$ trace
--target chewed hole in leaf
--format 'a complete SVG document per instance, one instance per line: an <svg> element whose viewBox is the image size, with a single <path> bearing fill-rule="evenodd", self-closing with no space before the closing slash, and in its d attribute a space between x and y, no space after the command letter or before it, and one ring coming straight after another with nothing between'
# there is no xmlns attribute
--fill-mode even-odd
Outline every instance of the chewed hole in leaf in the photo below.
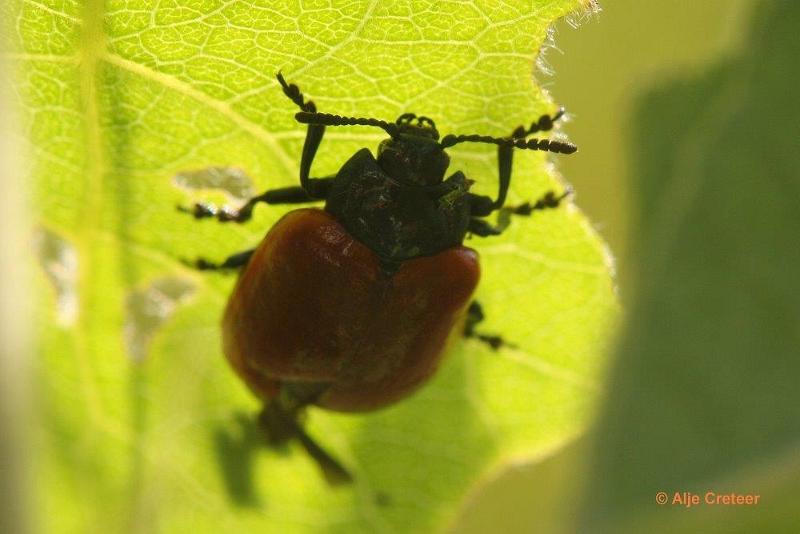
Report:
<svg viewBox="0 0 800 534"><path fill-rule="evenodd" d="M158 330L173 314L177 306L187 301L195 291L196 287L190 280L178 277L168 277L153 281L149 286L135 291L129 295L126 304L126 317L124 331L127 352L132 361L141 362L146 358L152 338Z"/></svg>
<svg viewBox="0 0 800 534"><path fill-rule="evenodd" d="M241 205L255 194L252 180L242 169L234 167L219 167L215 166L200 169L183 171L176 174L173 179L173 183L178 187L193 193L215 190L223 192L227 198L232 204Z"/></svg>
<svg viewBox="0 0 800 534"><path fill-rule="evenodd" d="M56 294L56 308L55 313L57 324L66 327L74 325L78 314L79 300L77 289L78 267L78 255L73 245L60 236L46 229L41 229L36 232L34 239L34 247L37 258L54 289Z"/></svg>

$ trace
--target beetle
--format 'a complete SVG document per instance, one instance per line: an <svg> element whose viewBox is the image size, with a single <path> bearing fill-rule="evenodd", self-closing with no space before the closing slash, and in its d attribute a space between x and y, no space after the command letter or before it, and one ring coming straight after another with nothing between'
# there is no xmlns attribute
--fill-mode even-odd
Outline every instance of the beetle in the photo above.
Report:
<svg viewBox="0 0 800 534"><path fill-rule="evenodd" d="M393 123L373 118L346 117L318 112L314 103L278 72L277 79L285 95L301 110L294 116L299 123L308 125L300 163L300 185L273 189L252 198L237 210L199 203L188 209L197 219L212 217L224 222L249 221L256 204L299 204L325 200L324 209L304 208L291 211L273 225L256 249L232 255L220 264L199 258L194 265L203 270L242 269L223 316L223 347L226 358L239 377L265 405L258 419L273 445L297 439L322 468L324 476L333 483L351 480L350 474L307 435L299 421L305 408L311 405L342 412L364 412L390 405L410 395L434 374L443 356L459 336L475 337L496 349L503 343L500 337L478 334L474 326L483 318L479 305L471 300L480 276L478 253L462 244L468 234L483 237L501 234L502 228L488 223L486 217L502 209L508 214L529 215L535 211L557 207L570 190L557 197L552 190L535 203L506 208L514 148L570 154L578 149L570 143L528 137L536 131L549 131L564 112L543 116L526 128L520 125L508 138L477 135L440 135L432 119L404 112ZM356 152L334 176L312 178L310 168L327 127L360 125L381 128L388 136L378 147L377 158L367 147ZM495 199L470 192L471 181L460 170L445 178L449 163L448 148L465 141L498 145L499 189Z"/></svg>

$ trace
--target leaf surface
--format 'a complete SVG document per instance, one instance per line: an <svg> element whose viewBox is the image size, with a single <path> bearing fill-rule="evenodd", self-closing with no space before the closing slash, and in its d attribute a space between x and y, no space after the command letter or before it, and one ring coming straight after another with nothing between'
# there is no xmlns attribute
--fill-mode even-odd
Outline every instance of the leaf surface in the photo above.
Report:
<svg viewBox="0 0 800 534"><path fill-rule="evenodd" d="M355 472L357 484L333 491L324 484L312 461L294 447L282 454L262 449L251 419L259 407L223 362L217 322L234 278L192 272L179 261L201 255L216 259L253 246L286 208L258 209L253 221L243 226L199 223L173 209L200 200L237 202L245 192L296 184L304 130L293 121L294 107L280 92L273 76L279 69L325 112L390 119L408 110L434 117L441 132L504 135L556 108L531 77L549 24L584 5L576 0L541 0L525 2L307 2L299 4L199 1L172 3L131 1L88 2L13 0L1 9L14 28L1 46L19 70L19 101L30 151L33 195L39 219L42 296L40 383L42 420L40 485L44 527L52 531L221 531L328 532L436 531L449 523L468 490L491 470L511 460L554 448L581 432L591 412L605 341L617 312L606 251L574 205L515 220L503 237L467 242L482 254L483 278L478 295L488 316L482 331L501 333L518 347L494 353L477 342L463 342L427 388L391 409L357 417L310 411L308 430ZM376 146L382 136L366 128L330 128L313 167L315 176L333 174L356 149ZM509 201L519 203L565 187L548 171L546 154L518 153ZM472 145L453 150L453 166L477 181L476 190L492 194L498 177L493 149ZM207 186L223 183L228 193Z"/></svg>

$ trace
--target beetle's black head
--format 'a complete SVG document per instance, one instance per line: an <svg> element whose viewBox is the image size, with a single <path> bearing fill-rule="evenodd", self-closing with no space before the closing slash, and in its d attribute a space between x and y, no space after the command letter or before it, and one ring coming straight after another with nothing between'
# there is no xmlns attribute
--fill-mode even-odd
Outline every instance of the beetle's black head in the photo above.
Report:
<svg viewBox="0 0 800 534"><path fill-rule="evenodd" d="M442 182L445 173L449 165L449 158L442 147L438 142L439 134L433 121L426 117L417 117L412 114L403 114L396 120L397 129L390 139L387 139L380 144L378 151L378 164L389 176L401 183L410 185L421 186L435 185Z"/></svg>

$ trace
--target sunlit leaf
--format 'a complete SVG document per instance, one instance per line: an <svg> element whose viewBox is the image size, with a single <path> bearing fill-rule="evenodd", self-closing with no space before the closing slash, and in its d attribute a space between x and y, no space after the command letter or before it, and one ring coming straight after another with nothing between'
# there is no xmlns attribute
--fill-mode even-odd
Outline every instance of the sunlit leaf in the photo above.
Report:
<svg viewBox="0 0 800 534"><path fill-rule="evenodd" d="M70 279L77 308L74 324L59 321L60 294L48 273L60 257L43 257L40 374L41 431L39 484L45 527L54 532L158 529L168 532L432 531L448 524L466 494L488 471L510 460L555 447L582 431L592 410L607 332L616 314L608 257L599 239L573 205L515 220L503 237L468 241L481 252L484 275L479 294L488 316L484 331L501 333L516 346L495 353L475 341L462 343L430 385L396 407L360 417L310 411L308 429L354 471L357 481L351 488L327 488L311 460L293 447L284 455L261 448L251 419L258 407L221 358L218 319L234 278L191 272L179 260L203 255L216 260L252 246L286 209L261 209L247 226L199 223L174 209L201 199L233 203L239 193L210 191L203 185L186 186L186 177L236 176L236 192L296 184L304 130L293 121L294 107L281 93L273 75L280 70L328 113L393 118L408 110L434 117L441 131L503 135L557 108L533 80L536 56L554 19L588 6L578 0L507 2L305 2L301 4L199 1L173 3L132 1L88 2L11 0L0 13L12 28L2 54L19 68L18 95L30 152L34 200L41 229L75 260L77 275ZM565 188L548 170L546 154L518 153L510 202L526 201ZM377 145L381 136L367 128L330 129L313 168L318 177L332 173L359 147ZM497 168L491 147L465 146L453 151L453 165L477 181L477 190L489 193L496 189Z"/></svg>

